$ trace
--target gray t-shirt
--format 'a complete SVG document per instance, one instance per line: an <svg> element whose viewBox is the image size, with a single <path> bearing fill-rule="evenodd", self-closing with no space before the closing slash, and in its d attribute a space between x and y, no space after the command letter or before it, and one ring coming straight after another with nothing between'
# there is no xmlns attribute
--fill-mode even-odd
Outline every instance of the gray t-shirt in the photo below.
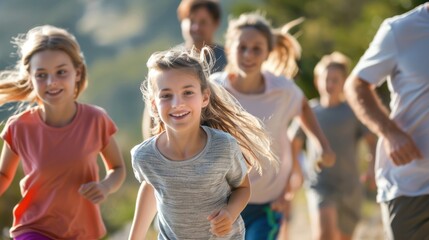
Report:
<svg viewBox="0 0 429 240"><path fill-rule="evenodd" d="M210 223L206 218L213 212L219 210L226 205L232 189L241 184L247 172L247 167L238 144L232 136L222 131L203 126L208 137L207 142L203 150L193 158L181 161L169 160L160 153L156 146L156 142L159 135L153 137L136 146L131 150L133 170L138 181L145 181L154 187L157 202L158 218L160 231L158 239L244 239L244 223L240 216L233 225L233 230L226 237L218 238L210 233Z"/></svg>
<svg viewBox="0 0 429 240"><path fill-rule="evenodd" d="M347 103L342 103L337 106L328 108L322 107L318 101L312 100L310 103L314 113L324 133L336 155L336 161L333 167L327 168L323 168L320 172L316 172L314 166L318 156L317 149L311 141L306 141L307 160L304 164L304 169L310 186L323 194L339 193L347 193L360 184L357 160L357 149L359 140L368 130L359 121ZM306 139L304 132L300 129L296 135L305 141Z"/></svg>

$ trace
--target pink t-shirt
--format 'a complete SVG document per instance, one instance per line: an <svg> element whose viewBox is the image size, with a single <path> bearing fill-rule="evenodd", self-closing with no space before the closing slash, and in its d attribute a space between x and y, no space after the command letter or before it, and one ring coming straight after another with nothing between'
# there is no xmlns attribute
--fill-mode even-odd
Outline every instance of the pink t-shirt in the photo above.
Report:
<svg viewBox="0 0 429 240"><path fill-rule="evenodd" d="M271 166L263 166L263 176L259 175L256 171L251 171L249 175L251 184L251 194L250 203L257 204L272 202L280 196L286 185L292 166L291 144L287 134L287 130L290 123L293 118L301 113L304 94L293 81L282 76L276 76L268 72L263 72L265 83L265 91L260 94L243 94L234 89L231 85L226 72L212 74L211 79L217 82L226 88L248 112L262 120L265 125L266 131L272 139L272 146L273 152L280 158L280 168L278 172Z"/></svg>
<svg viewBox="0 0 429 240"><path fill-rule="evenodd" d="M117 130L116 126L104 110L98 107L82 104L77 104L78 108L76 116L70 124L64 127L56 128L47 125L43 122L38 113L37 108L33 108L10 118L7 122L1 136L14 152L20 157L24 173L24 177L20 181L22 200L14 207L14 221L10 236L14 237L26 232L38 232L54 239L100 239L106 231L102 221L99 206L92 203L81 196L77 191L82 184L99 180L97 158L100 152L108 144L111 137Z"/></svg>

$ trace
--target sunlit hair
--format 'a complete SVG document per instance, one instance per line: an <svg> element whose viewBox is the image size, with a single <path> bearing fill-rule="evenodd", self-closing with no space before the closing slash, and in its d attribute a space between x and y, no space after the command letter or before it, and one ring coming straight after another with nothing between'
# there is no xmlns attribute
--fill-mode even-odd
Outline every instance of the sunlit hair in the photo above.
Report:
<svg viewBox="0 0 429 240"><path fill-rule="evenodd" d="M330 68L334 68L339 70L343 73L344 77L344 79L346 79L349 73L349 71L351 63L350 59L345 55L340 52L336 51L332 53L327 55L324 55L321 59L316 65L314 69L314 78L317 79L326 69Z"/></svg>
<svg viewBox="0 0 429 240"><path fill-rule="evenodd" d="M267 39L268 49L270 53L268 58L264 63L262 68L277 75L283 75L289 78L293 78L298 72L299 68L297 63L301 56L301 47L295 37L289 34L289 30L296 25L302 22L302 18L290 22L277 29L272 29L270 22L259 12L253 12L249 13L243 13L238 18L232 19L229 22L228 28L225 37L225 45L226 49L230 49L233 43L239 35L240 31L246 28L252 28L258 31ZM228 65L225 71L233 71L232 67Z"/></svg>
<svg viewBox="0 0 429 240"><path fill-rule="evenodd" d="M218 0L182 0L177 9L177 15L180 22L184 19L189 18L190 15L196 10L200 8L205 8L211 16L215 22L220 22L221 14L221 9Z"/></svg>
<svg viewBox="0 0 429 240"><path fill-rule="evenodd" d="M216 83L209 80L210 69L213 64L213 54L209 47L205 47L199 52L195 49L187 50L183 48L175 48L166 51L153 53L147 62L148 72L147 79L142 83L141 88L147 106L151 106L151 115L154 119L154 125L152 129L152 134L158 134L164 131L165 127L158 114L154 101L156 97L154 91L156 78L152 76L161 71L176 70L185 71L194 74L200 80L201 92L208 90L210 93L209 104L202 110L201 117L201 124L206 126L224 131L232 135L238 141L248 165L252 166L261 173L262 169L261 166L267 166L264 164L272 164L278 167L278 160L272 152L270 146L270 139L265 133L262 122L244 110L235 98L221 86ZM266 156L270 163L261 163L259 159L266 159L259 156ZM210 56L208 61L205 59L207 54Z"/></svg>
<svg viewBox="0 0 429 240"><path fill-rule="evenodd" d="M25 34L21 34L14 38L12 42L17 49L17 55L19 58L15 66L11 69L0 72L0 105L10 102L18 102L32 104L40 102L31 84L30 69L30 62L32 57L37 53L47 50L57 50L65 52L70 58L75 68L81 68L81 79L76 84L76 91L75 97L77 98L82 91L86 88L87 84L86 65L78 43L73 35L67 31L63 29L48 25L44 25L33 28Z"/></svg>

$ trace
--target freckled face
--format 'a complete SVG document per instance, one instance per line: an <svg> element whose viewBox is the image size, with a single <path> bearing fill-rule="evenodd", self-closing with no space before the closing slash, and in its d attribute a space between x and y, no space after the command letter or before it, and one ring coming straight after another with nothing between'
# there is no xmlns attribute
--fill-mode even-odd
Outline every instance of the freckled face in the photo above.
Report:
<svg viewBox="0 0 429 240"><path fill-rule="evenodd" d="M30 76L32 85L39 99L46 105L66 104L67 103L74 102L76 82L80 81L81 77L81 71L75 68L70 57L65 52L57 50L47 50L36 53L32 56L30 62Z"/></svg>
<svg viewBox="0 0 429 240"><path fill-rule="evenodd" d="M269 54L268 45L268 41L262 33L255 29L251 27L247 27L240 30L236 36L236 40L232 41L229 56L229 60L237 70L243 72L247 74L254 73L260 73L263 62L267 59Z"/></svg>
<svg viewBox="0 0 429 240"><path fill-rule="evenodd" d="M199 128L200 124L202 108L206 107L208 104L209 95L208 91L202 92L200 81L194 73L187 71L172 69L171 70L161 71L157 71L153 73L154 95L154 100L153 104L161 120L165 125L166 129L176 131L187 129L190 131L194 131Z"/></svg>

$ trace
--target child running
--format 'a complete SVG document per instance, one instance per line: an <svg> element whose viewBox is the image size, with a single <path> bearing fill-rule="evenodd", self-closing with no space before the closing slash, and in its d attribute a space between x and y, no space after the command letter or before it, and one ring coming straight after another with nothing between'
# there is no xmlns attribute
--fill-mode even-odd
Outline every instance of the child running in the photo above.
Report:
<svg viewBox="0 0 429 240"><path fill-rule="evenodd" d="M280 171L268 167L262 176L253 171L249 173L252 194L249 203L242 214L246 226L246 240L275 239L287 239L287 221L289 217L291 196L293 191L290 179L295 165L293 160L290 141L287 135L288 126L293 118L298 117L311 138L316 140L323 165L328 166L333 164L335 157L308 104L307 100L301 91L290 78L294 76L298 69L296 62L300 55L300 47L296 39L288 33L288 29L296 22L286 25L279 31L273 31L268 21L260 13L244 13L235 19L231 19L228 26L225 42L228 63L224 72L212 74L212 78L226 88L240 103L246 110L264 122L266 132L273 140L272 150L280 160Z"/></svg>
<svg viewBox="0 0 429 240"><path fill-rule="evenodd" d="M317 159L317 151L312 143L306 140L305 134L299 130L293 140L293 145L300 151L306 143L306 160L303 165L307 176L307 201L309 209L311 226L313 231L313 239L340 239L344 240L352 239L354 231L360 219L360 213L363 197L363 193L360 182L358 160L358 142L365 139L370 153L366 155L370 161L367 175L370 179L374 179L373 160L375 149L376 138L357 118L345 100L343 90L344 83L349 73L350 60L345 55L339 52L334 52L328 55L323 56L314 69L314 84L321 98L310 101L313 110L319 123L332 147L336 155L336 162L331 168L327 168L316 171L313 164Z"/></svg>
<svg viewBox="0 0 429 240"><path fill-rule="evenodd" d="M74 36L66 30L52 26L45 25L33 28L26 34L18 36L14 41L20 58L14 69L0 72L0 105L11 102L18 102L28 104L28 108L9 118L1 134L4 141L0 162L0 196L6 191L13 179L20 160L23 168L24 176L20 183L22 199L14 209L14 222L9 234L16 240L35 239L39 240L58 239L100 239L106 232L99 209L99 203L120 187L125 177L124 163L117 144L113 136L118 129L104 110L98 107L79 103L75 101L85 88L87 84L86 66L79 46ZM100 153L106 167L106 177L100 181L97 159Z"/></svg>
<svg viewBox="0 0 429 240"><path fill-rule="evenodd" d="M151 103L151 113L154 119L155 136L134 147L131 151L133 168L137 179L142 183L138 194L135 213L130 235L130 239L144 239L157 209L159 225L159 239L244 239L244 224L240 214L248 202L250 191L248 176L248 166L252 166L258 173L263 170L258 156L265 155L269 160L268 164L276 165L276 159L271 152L269 139L264 133L260 121L242 109L226 90L215 84L209 82L210 66L205 57L210 49L204 48L198 54L195 49L189 50L175 48L167 51L154 53L147 62L148 76L141 88L146 102Z"/></svg>

